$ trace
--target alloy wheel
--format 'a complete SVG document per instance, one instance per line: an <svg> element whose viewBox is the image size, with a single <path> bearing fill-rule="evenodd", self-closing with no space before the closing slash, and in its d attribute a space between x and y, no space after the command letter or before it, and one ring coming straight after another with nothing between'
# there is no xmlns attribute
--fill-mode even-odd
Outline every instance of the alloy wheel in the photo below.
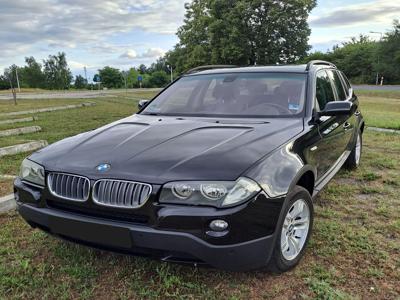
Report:
<svg viewBox="0 0 400 300"><path fill-rule="evenodd" d="M308 235L310 223L310 209L308 205L305 200L299 199L293 203L287 213L282 227L281 238L281 248L282 254L285 259L289 261L294 260L299 254L303 248L305 244Z"/></svg>

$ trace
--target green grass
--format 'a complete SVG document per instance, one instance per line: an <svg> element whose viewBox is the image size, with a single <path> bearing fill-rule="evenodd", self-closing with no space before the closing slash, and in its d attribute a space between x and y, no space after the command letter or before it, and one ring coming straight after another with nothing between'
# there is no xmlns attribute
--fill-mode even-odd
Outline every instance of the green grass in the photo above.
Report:
<svg viewBox="0 0 400 300"><path fill-rule="evenodd" d="M5 113L17 111L22 111L34 109L50 107L68 105L79 104L85 102L89 102L85 99L42 99L38 100L18 100L18 104L14 105L13 101L9 100L0 100L0 113ZM2 119L9 119L5 116L1 116ZM20 116L10 117L12 118L21 118Z"/></svg>
<svg viewBox="0 0 400 300"><path fill-rule="evenodd" d="M387 98L400 99L400 91L396 90L392 91L384 90L359 90L355 91L358 96L376 97L381 98Z"/></svg>
<svg viewBox="0 0 400 300"><path fill-rule="evenodd" d="M316 199L314 231L304 258L296 269L281 275L274 275L261 271L235 273L163 263L143 258L123 256L95 250L61 241L31 228L14 213L0 215L0 299L69 299L73 298L88 299L218 299L291 299L295 297L303 299L397 299L400 294L400 203L399 191L400 181L400 139L397 135L366 132L364 136L364 150L361 168L353 172L341 171ZM45 139L51 143L63 138L87 131L132 114L136 111L137 98L150 98L148 94L124 94L89 100L96 102L96 106L57 112L39 114L39 120L22 126L38 125L43 128L43 132L14 137L13 142L34 139ZM21 161L27 154L0 158L0 174L17 174ZM0 180L0 194L11 192L11 180ZM30 106L41 105L40 99L26 102ZM2 138L0 144L6 144L11 138ZM13 128L5 124L0 129ZM57 104L67 100L54 100Z"/></svg>
<svg viewBox="0 0 400 300"><path fill-rule="evenodd" d="M360 96L360 108L363 114L367 126L394 129L400 130L400 98L398 99L386 98L380 97Z"/></svg>

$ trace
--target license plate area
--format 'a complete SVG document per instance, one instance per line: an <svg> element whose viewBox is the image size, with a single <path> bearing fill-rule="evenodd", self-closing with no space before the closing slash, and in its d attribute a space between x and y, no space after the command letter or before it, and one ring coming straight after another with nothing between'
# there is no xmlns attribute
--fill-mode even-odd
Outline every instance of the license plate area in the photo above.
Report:
<svg viewBox="0 0 400 300"><path fill-rule="evenodd" d="M58 218L51 218L49 221L50 228L52 232L66 237L100 245L127 249L132 248L132 240L129 229L121 227L75 220Z"/></svg>

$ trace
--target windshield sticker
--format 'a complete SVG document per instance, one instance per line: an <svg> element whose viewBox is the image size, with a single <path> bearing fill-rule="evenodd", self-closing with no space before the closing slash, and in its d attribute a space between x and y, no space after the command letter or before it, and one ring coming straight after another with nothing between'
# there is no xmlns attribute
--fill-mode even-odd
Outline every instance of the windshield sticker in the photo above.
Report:
<svg viewBox="0 0 400 300"><path fill-rule="evenodd" d="M300 107L299 104L289 103L289 110L299 110Z"/></svg>

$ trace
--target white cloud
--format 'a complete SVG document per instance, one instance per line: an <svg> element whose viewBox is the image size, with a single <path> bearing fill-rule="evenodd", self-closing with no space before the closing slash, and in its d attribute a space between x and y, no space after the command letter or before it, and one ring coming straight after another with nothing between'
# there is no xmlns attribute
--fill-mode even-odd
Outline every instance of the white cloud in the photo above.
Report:
<svg viewBox="0 0 400 300"><path fill-rule="evenodd" d="M90 66L84 64L76 61L70 60L68 61L68 65L71 69L75 70L77 69L81 69L81 70L85 67L89 68Z"/></svg>
<svg viewBox="0 0 400 300"><path fill-rule="evenodd" d="M137 54L136 51L132 50L129 50L127 51L120 56L120 58L133 59L137 58Z"/></svg>
<svg viewBox="0 0 400 300"><path fill-rule="evenodd" d="M143 0L139 2L135 0L99 0L95 1L79 0L36 0L32 1L20 0L9 1L5 0L0 0L0 65L9 65L10 58L14 58L19 55L27 56L32 54L33 49L45 49L46 53L53 51L52 48L62 49L86 49L101 52L115 53L129 50L127 46L121 47L110 41L117 35L130 33L135 30L160 34L174 34L183 21L184 9L184 3L188 0ZM148 56L159 53L150 51L143 54Z"/></svg>
<svg viewBox="0 0 400 300"><path fill-rule="evenodd" d="M142 53L140 57L145 58L158 58L162 56L166 53L166 51L160 48L149 48L143 54Z"/></svg>
<svg viewBox="0 0 400 300"><path fill-rule="evenodd" d="M347 5L330 11L320 16L313 16L309 19L311 27L319 27L323 28L336 27L345 27L369 24L386 24L394 19L399 17L400 5L400 1L396 0L378 0L376 1L353 5Z"/></svg>

